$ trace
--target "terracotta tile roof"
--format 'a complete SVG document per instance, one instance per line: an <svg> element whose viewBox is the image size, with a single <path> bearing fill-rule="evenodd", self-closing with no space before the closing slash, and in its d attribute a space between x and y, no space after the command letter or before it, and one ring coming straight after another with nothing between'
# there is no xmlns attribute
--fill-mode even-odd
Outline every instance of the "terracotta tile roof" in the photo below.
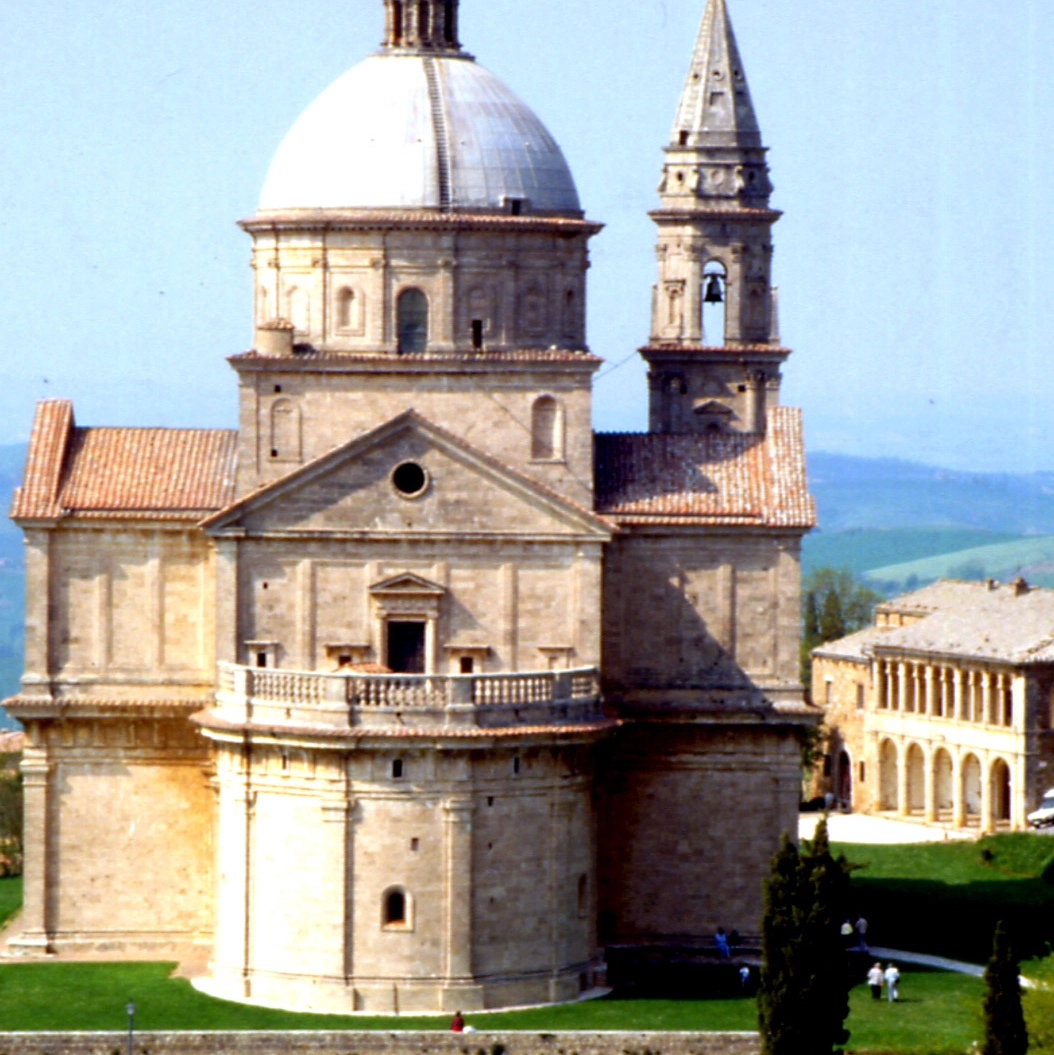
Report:
<svg viewBox="0 0 1054 1055"><path fill-rule="evenodd" d="M54 400L38 401L32 426L22 485L15 489L10 515L14 518L53 518L61 515L62 511L58 499L58 490L63 462L73 424L72 402L66 400Z"/></svg>
<svg viewBox="0 0 1054 1055"><path fill-rule="evenodd" d="M73 422L72 405L67 401L51 400L38 404L30 440L24 479L14 498L11 515L16 518L51 518L67 515L128 515L197 516L221 508L233 499L237 433L231 430L136 428L77 428Z"/></svg>
<svg viewBox="0 0 1054 1055"><path fill-rule="evenodd" d="M597 511L622 523L727 524L756 524L761 526L807 528L815 523L815 505L807 491L800 410L779 406L769 412L769 425L765 438L736 433L705 435L657 434L597 434L595 438L595 479Z"/></svg>

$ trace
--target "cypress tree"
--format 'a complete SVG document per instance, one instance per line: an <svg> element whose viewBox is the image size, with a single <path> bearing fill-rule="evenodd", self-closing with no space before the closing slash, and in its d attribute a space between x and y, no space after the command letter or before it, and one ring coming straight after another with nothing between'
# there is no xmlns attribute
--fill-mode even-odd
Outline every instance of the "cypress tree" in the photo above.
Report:
<svg viewBox="0 0 1054 1055"><path fill-rule="evenodd" d="M828 642L843 637L846 629L841 602L838 591L832 587L826 593L819 621L819 633L821 641Z"/></svg>
<svg viewBox="0 0 1054 1055"><path fill-rule="evenodd" d="M1022 1008L1019 978L1019 966L1011 948L1011 943L1003 922L999 922L995 930L992 956L985 970L984 1024L985 1028L983 1055L1025 1055L1028 1048L1028 1037Z"/></svg>
<svg viewBox="0 0 1054 1055"><path fill-rule="evenodd" d="M790 1055L800 1048L802 1023L796 998L795 982L797 949L800 930L800 919L798 886L800 862L797 850L785 833L778 851L772 860L770 874L765 886L762 926L762 962L758 1000L759 1025L762 1041L762 1055Z"/></svg>
<svg viewBox="0 0 1054 1055"><path fill-rule="evenodd" d="M843 1025L848 1009L849 976L839 930L848 899L848 874L841 859L835 860L830 854L826 822L821 820L814 840L800 854L785 836L773 860L765 891L765 912L762 924L762 967L758 1006L763 1055L830 1055L834 1047L845 1043L849 1036Z"/></svg>

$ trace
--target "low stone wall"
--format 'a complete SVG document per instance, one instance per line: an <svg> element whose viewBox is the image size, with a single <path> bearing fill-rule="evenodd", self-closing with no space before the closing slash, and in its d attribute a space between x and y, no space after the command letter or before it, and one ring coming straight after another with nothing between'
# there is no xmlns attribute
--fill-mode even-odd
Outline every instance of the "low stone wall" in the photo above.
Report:
<svg viewBox="0 0 1054 1055"><path fill-rule="evenodd" d="M454 1034L448 1032L318 1031L210 1031L202 1032L135 1032L133 1042L133 1055L337 1055L757 1055L761 1047L756 1033L637 1032L603 1032L571 1031L552 1033L510 1032L478 1032ZM127 1034L115 1032L40 1033L0 1033L0 1055L127 1055Z"/></svg>

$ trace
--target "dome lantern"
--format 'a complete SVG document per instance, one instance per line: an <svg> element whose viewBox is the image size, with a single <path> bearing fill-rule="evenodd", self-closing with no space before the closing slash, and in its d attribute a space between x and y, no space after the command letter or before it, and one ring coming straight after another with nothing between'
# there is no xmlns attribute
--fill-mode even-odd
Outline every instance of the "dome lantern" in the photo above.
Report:
<svg viewBox="0 0 1054 1055"><path fill-rule="evenodd" d="M443 54L461 54L461 48L458 39L458 0L384 0L385 10L385 36L383 47L385 51L408 52L425 52Z"/></svg>

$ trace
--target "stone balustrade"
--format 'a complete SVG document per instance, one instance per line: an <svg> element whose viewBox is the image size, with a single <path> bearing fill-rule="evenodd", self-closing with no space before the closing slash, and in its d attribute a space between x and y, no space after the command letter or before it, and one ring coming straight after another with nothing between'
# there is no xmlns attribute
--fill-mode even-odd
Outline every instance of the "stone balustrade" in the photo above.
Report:
<svg viewBox="0 0 1054 1055"><path fill-rule="evenodd" d="M228 721L269 725L322 726L331 729L383 727L424 728L470 727L493 728L521 725L573 725L596 721L601 717L599 674L594 666L569 670L482 674L377 674L346 671L331 673L259 668L219 662L215 705L220 715Z"/></svg>

